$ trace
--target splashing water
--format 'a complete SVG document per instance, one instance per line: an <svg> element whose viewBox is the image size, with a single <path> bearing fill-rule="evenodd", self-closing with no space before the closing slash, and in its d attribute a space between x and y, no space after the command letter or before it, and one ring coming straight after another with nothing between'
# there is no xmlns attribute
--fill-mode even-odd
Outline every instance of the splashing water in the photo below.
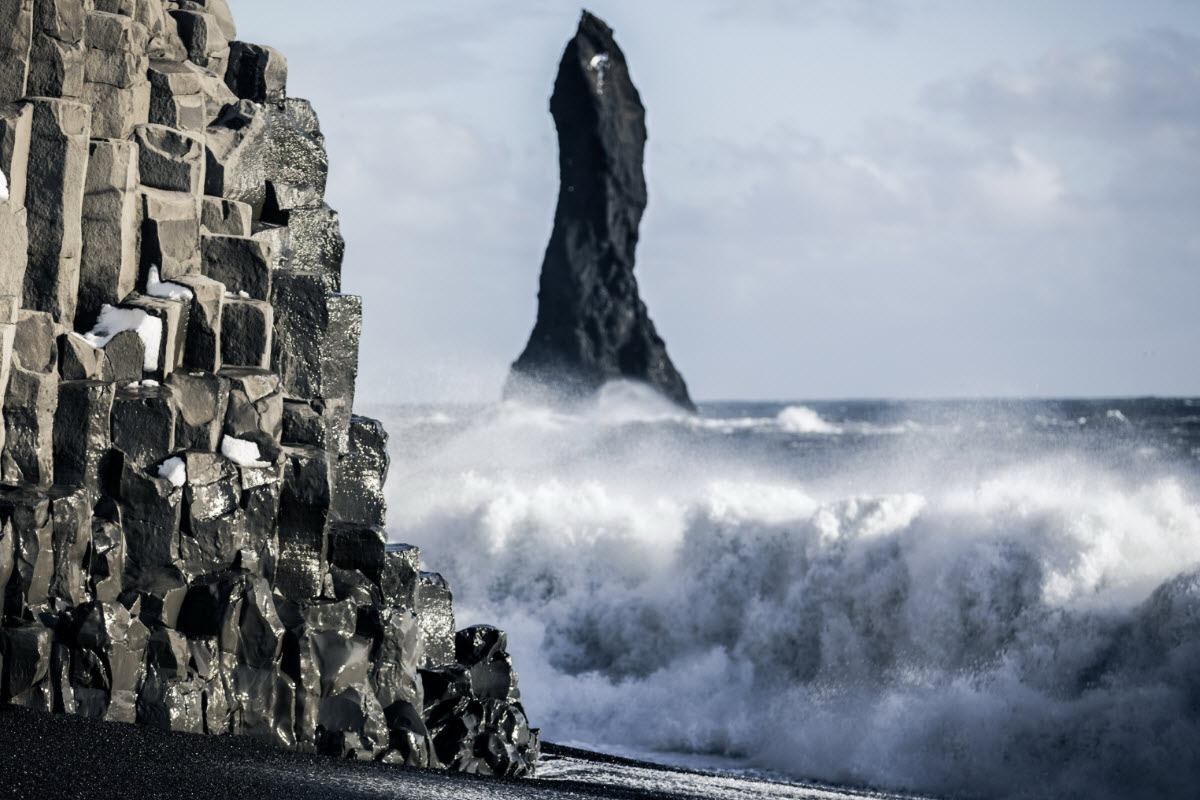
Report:
<svg viewBox="0 0 1200 800"><path fill-rule="evenodd" d="M630 385L615 385L574 414L521 405L376 410L391 431L394 465L389 483L390 537L421 544L424 564L451 580L459 626L487 620L508 628L528 712L549 739L632 753L712 754L799 777L968 797L1111 797L1188 795L1200 776L1200 488L1193 449L1200 446L1200 418L1186 401L949 403L729 404L690 417Z"/></svg>

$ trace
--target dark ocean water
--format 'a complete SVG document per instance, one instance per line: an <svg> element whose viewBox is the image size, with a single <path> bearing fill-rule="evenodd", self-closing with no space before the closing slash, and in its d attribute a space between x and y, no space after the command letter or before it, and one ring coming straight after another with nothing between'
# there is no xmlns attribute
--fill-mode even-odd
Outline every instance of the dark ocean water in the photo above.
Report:
<svg viewBox="0 0 1200 800"><path fill-rule="evenodd" d="M958 797L1192 797L1200 775L1200 401L1183 399L702 403L700 415L683 415L632 385L612 385L593 404L570 413L519 405L369 408L390 430L389 535L421 546L423 562L451 580L459 625L488 621L508 629L528 711L549 740L671 761Z"/></svg>

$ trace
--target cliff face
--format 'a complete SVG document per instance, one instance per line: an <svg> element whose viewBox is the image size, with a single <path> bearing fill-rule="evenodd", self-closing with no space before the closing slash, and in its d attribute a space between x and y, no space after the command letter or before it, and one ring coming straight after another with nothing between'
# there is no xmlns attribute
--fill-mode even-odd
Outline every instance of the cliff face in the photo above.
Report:
<svg viewBox="0 0 1200 800"><path fill-rule="evenodd" d="M0 374L4 424L0 432L0 700L33 708L199 733L251 735L290 748L473 771L522 775L536 760L538 743L525 718L503 632L482 626L455 633L450 590L438 574L420 572L417 547L388 544L384 531L387 436L378 422L353 414L362 308L360 297L340 293L344 247L336 213L323 201L328 165L317 117L308 102L286 95L287 60L272 48L239 41L225 0L0 0Z"/></svg>
<svg viewBox="0 0 1200 800"><path fill-rule="evenodd" d="M606 381L622 377L647 383L681 406L692 408L685 382L672 363L640 297L633 272L639 225L648 200L642 162L646 139L645 112L610 27L585 11L577 32L564 51L550 104L558 134L561 183L554 226L542 265L537 321L525 350L514 363L506 394L532 393L570 398L592 392Z"/></svg>

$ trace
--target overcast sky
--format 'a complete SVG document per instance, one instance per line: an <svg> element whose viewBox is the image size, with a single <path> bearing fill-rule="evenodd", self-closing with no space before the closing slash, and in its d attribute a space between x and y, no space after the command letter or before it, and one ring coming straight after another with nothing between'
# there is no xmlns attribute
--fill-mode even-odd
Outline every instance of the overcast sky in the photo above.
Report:
<svg viewBox="0 0 1200 800"><path fill-rule="evenodd" d="M641 230L637 275L648 309L696 399L1200 394L1200 3L1189 0L652 0L598 0L587 7L613 26L647 110L649 206ZM343 290L365 296L359 396L362 401L494 400L535 319L538 274L557 195L556 139L547 103L563 46L575 31L580 6L560 1L229 0L242 39L276 46L289 58L289 94L313 100L327 138L331 165L328 200L339 211L347 244Z"/></svg>

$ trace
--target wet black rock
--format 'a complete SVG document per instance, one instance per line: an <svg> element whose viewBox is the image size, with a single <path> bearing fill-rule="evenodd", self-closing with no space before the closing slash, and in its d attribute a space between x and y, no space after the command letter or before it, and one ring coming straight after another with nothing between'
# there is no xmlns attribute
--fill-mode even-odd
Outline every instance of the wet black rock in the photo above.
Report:
<svg viewBox="0 0 1200 800"><path fill-rule="evenodd" d="M584 11L577 33L564 51L550 104L559 140L560 189L553 228L542 266L537 320L525 349L513 365L504 394L562 401L586 397L607 381L622 378L646 383L686 409L693 408L685 382L672 363L639 295L633 272L639 225L648 200L642 160L646 139L645 112L622 53L606 23Z"/></svg>
<svg viewBox="0 0 1200 800"><path fill-rule="evenodd" d="M387 542L386 526L387 435L380 422L353 414L363 303L340 290L344 246L338 215L323 200L329 165L316 115L307 101L286 96L286 62L270 47L239 42L225 0L0 0L0 171L10 192L0 203L0 387L4 387L0 450L0 703L178 732L252 737L282 748L391 763L511 775L528 774L537 758L501 634L468 633L457 654L451 592L439 575L422 572L417 547Z"/></svg>

